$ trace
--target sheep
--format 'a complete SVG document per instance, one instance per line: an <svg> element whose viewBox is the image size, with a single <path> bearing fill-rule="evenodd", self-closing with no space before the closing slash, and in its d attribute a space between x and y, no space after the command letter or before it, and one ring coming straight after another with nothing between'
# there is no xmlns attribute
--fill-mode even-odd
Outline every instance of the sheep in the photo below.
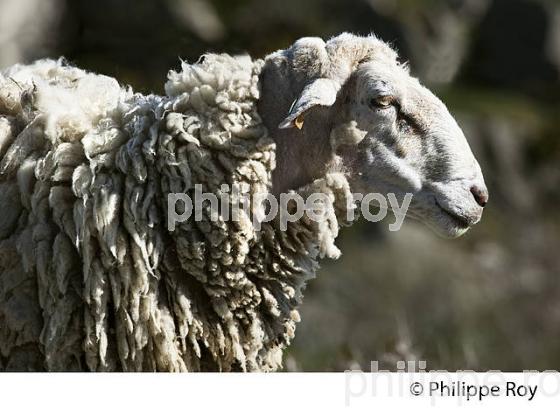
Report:
<svg viewBox="0 0 560 410"><path fill-rule="evenodd" d="M400 198L407 192L414 194L408 213L445 236L456 237L479 221L488 195L479 167L462 132L441 101L419 83L387 44L373 35L362 37L345 33L326 41L307 37L262 59L209 53L194 64L182 63L180 71L169 71L164 96L137 94L108 77L87 72L58 59L8 67L0 77L0 266L0 370L177 371L272 371L282 367L282 352L293 338L305 283L315 276L319 258L339 258L335 240L341 227L349 224L348 211L356 207L355 192L392 192ZM281 229L276 218L255 227L250 218L266 211L266 203L255 201L229 221L208 204L203 205L200 221L190 218L168 231L168 194L192 194L195 184L235 205L241 201L233 188L253 193L298 193L304 198L321 192L321 221L305 216Z"/></svg>

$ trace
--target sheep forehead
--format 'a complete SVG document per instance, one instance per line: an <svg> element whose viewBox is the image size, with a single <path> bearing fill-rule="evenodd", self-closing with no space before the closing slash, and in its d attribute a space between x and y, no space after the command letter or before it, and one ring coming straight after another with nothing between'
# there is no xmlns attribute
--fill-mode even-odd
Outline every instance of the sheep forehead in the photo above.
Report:
<svg viewBox="0 0 560 410"><path fill-rule="evenodd" d="M357 36L348 33L344 33L329 40L326 44L326 49L330 59L331 67L334 70L340 69L344 67L346 62L352 62L356 65L347 68L352 70L357 68L357 65L369 61L375 61L385 63L389 65L398 66L398 54L386 43L373 35L365 37Z"/></svg>
<svg viewBox="0 0 560 410"><path fill-rule="evenodd" d="M292 56L292 63L296 71L305 72L309 77L320 76L343 79L348 78L349 74L363 61L383 61L397 66L397 53L386 43L372 35L366 37L358 36L348 33L343 33L325 42L319 37L306 37L298 39L293 46L283 52Z"/></svg>
<svg viewBox="0 0 560 410"><path fill-rule="evenodd" d="M366 84L370 85L383 84L388 85L392 83L397 84L405 84L412 80L412 81L416 80L408 74L408 70L394 61L381 60L383 61L376 60L368 61L361 64L356 71L357 76Z"/></svg>
<svg viewBox="0 0 560 410"><path fill-rule="evenodd" d="M372 61L361 64L354 74L356 81L355 89L357 93L356 97L359 99L388 95L397 97L401 105L406 105L416 100L421 101L426 99L430 100L429 92L424 88L418 80L410 75L407 68L395 62L379 61Z"/></svg>
<svg viewBox="0 0 560 410"><path fill-rule="evenodd" d="M344 33L332 38L326 43L326 48L331 56L341 55L350 56L361 55L364 60L371 59L393 61L397 61L398 54L385 42L372 35L364 37L358 36L348 33Z"/></svg>

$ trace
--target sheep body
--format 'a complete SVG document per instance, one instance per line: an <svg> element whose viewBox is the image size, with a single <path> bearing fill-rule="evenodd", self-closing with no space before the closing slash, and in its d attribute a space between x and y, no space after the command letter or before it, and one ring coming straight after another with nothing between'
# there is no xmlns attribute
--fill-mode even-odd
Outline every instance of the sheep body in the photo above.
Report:
<svg viewBox="0 0 560 410"><path fill-rule="evenodd" d="M351 194L344 174L334 172L300 190L304 196L319 191L331 199L323 205L327 223L317 223L305 217L281 232L272 220L257 230L251 222L251 214L262 211L263 203L251 203L250 212L240 214L237 222L211 218L212 210L205 206L201 222L190 219L171 232L166 230L167 193L191 193L195 184L201 184L203 191L226 197L230 204L240 200L220 187L224 184L254 193L270 191L276 149L256 110L263 60L210 54L194 65L183 63L181 72L170 72L163 96L135 94L108 77L92 74L58 61L47 60L11 67L0 75L0 208L4 214L0 222L0 369L8 370L179 371L208 370L274 370L281 366L282 350L291 342L298 317L297 309L305 282L314 276L318 256L338 257L334 242Z"/></svg>

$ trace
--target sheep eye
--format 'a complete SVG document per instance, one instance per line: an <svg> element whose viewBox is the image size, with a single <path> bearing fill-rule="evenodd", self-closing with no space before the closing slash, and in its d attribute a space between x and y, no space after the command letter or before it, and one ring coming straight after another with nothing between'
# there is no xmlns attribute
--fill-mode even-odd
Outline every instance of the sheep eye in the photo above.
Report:
<svg viewBox="0 0 560 410"><path fill-rule="evenodd" d="M375 98L370 99L370 103L372 107L384 109L389 107L393 105L394 103L394 97L389 95L384 95L386 96L382 96Z"/></svg>

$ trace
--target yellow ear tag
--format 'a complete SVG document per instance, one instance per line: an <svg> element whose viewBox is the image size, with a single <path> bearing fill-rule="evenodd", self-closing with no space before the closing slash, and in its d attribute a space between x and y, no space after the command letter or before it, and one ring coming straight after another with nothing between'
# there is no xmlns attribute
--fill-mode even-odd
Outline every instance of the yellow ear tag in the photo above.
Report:
<svg viewBox="0 0 560 410"><path fill-rule="evenodd" d="M303 115L299 115L294 121L294 125L300 130L302 129L304 121Z"/></svg>

